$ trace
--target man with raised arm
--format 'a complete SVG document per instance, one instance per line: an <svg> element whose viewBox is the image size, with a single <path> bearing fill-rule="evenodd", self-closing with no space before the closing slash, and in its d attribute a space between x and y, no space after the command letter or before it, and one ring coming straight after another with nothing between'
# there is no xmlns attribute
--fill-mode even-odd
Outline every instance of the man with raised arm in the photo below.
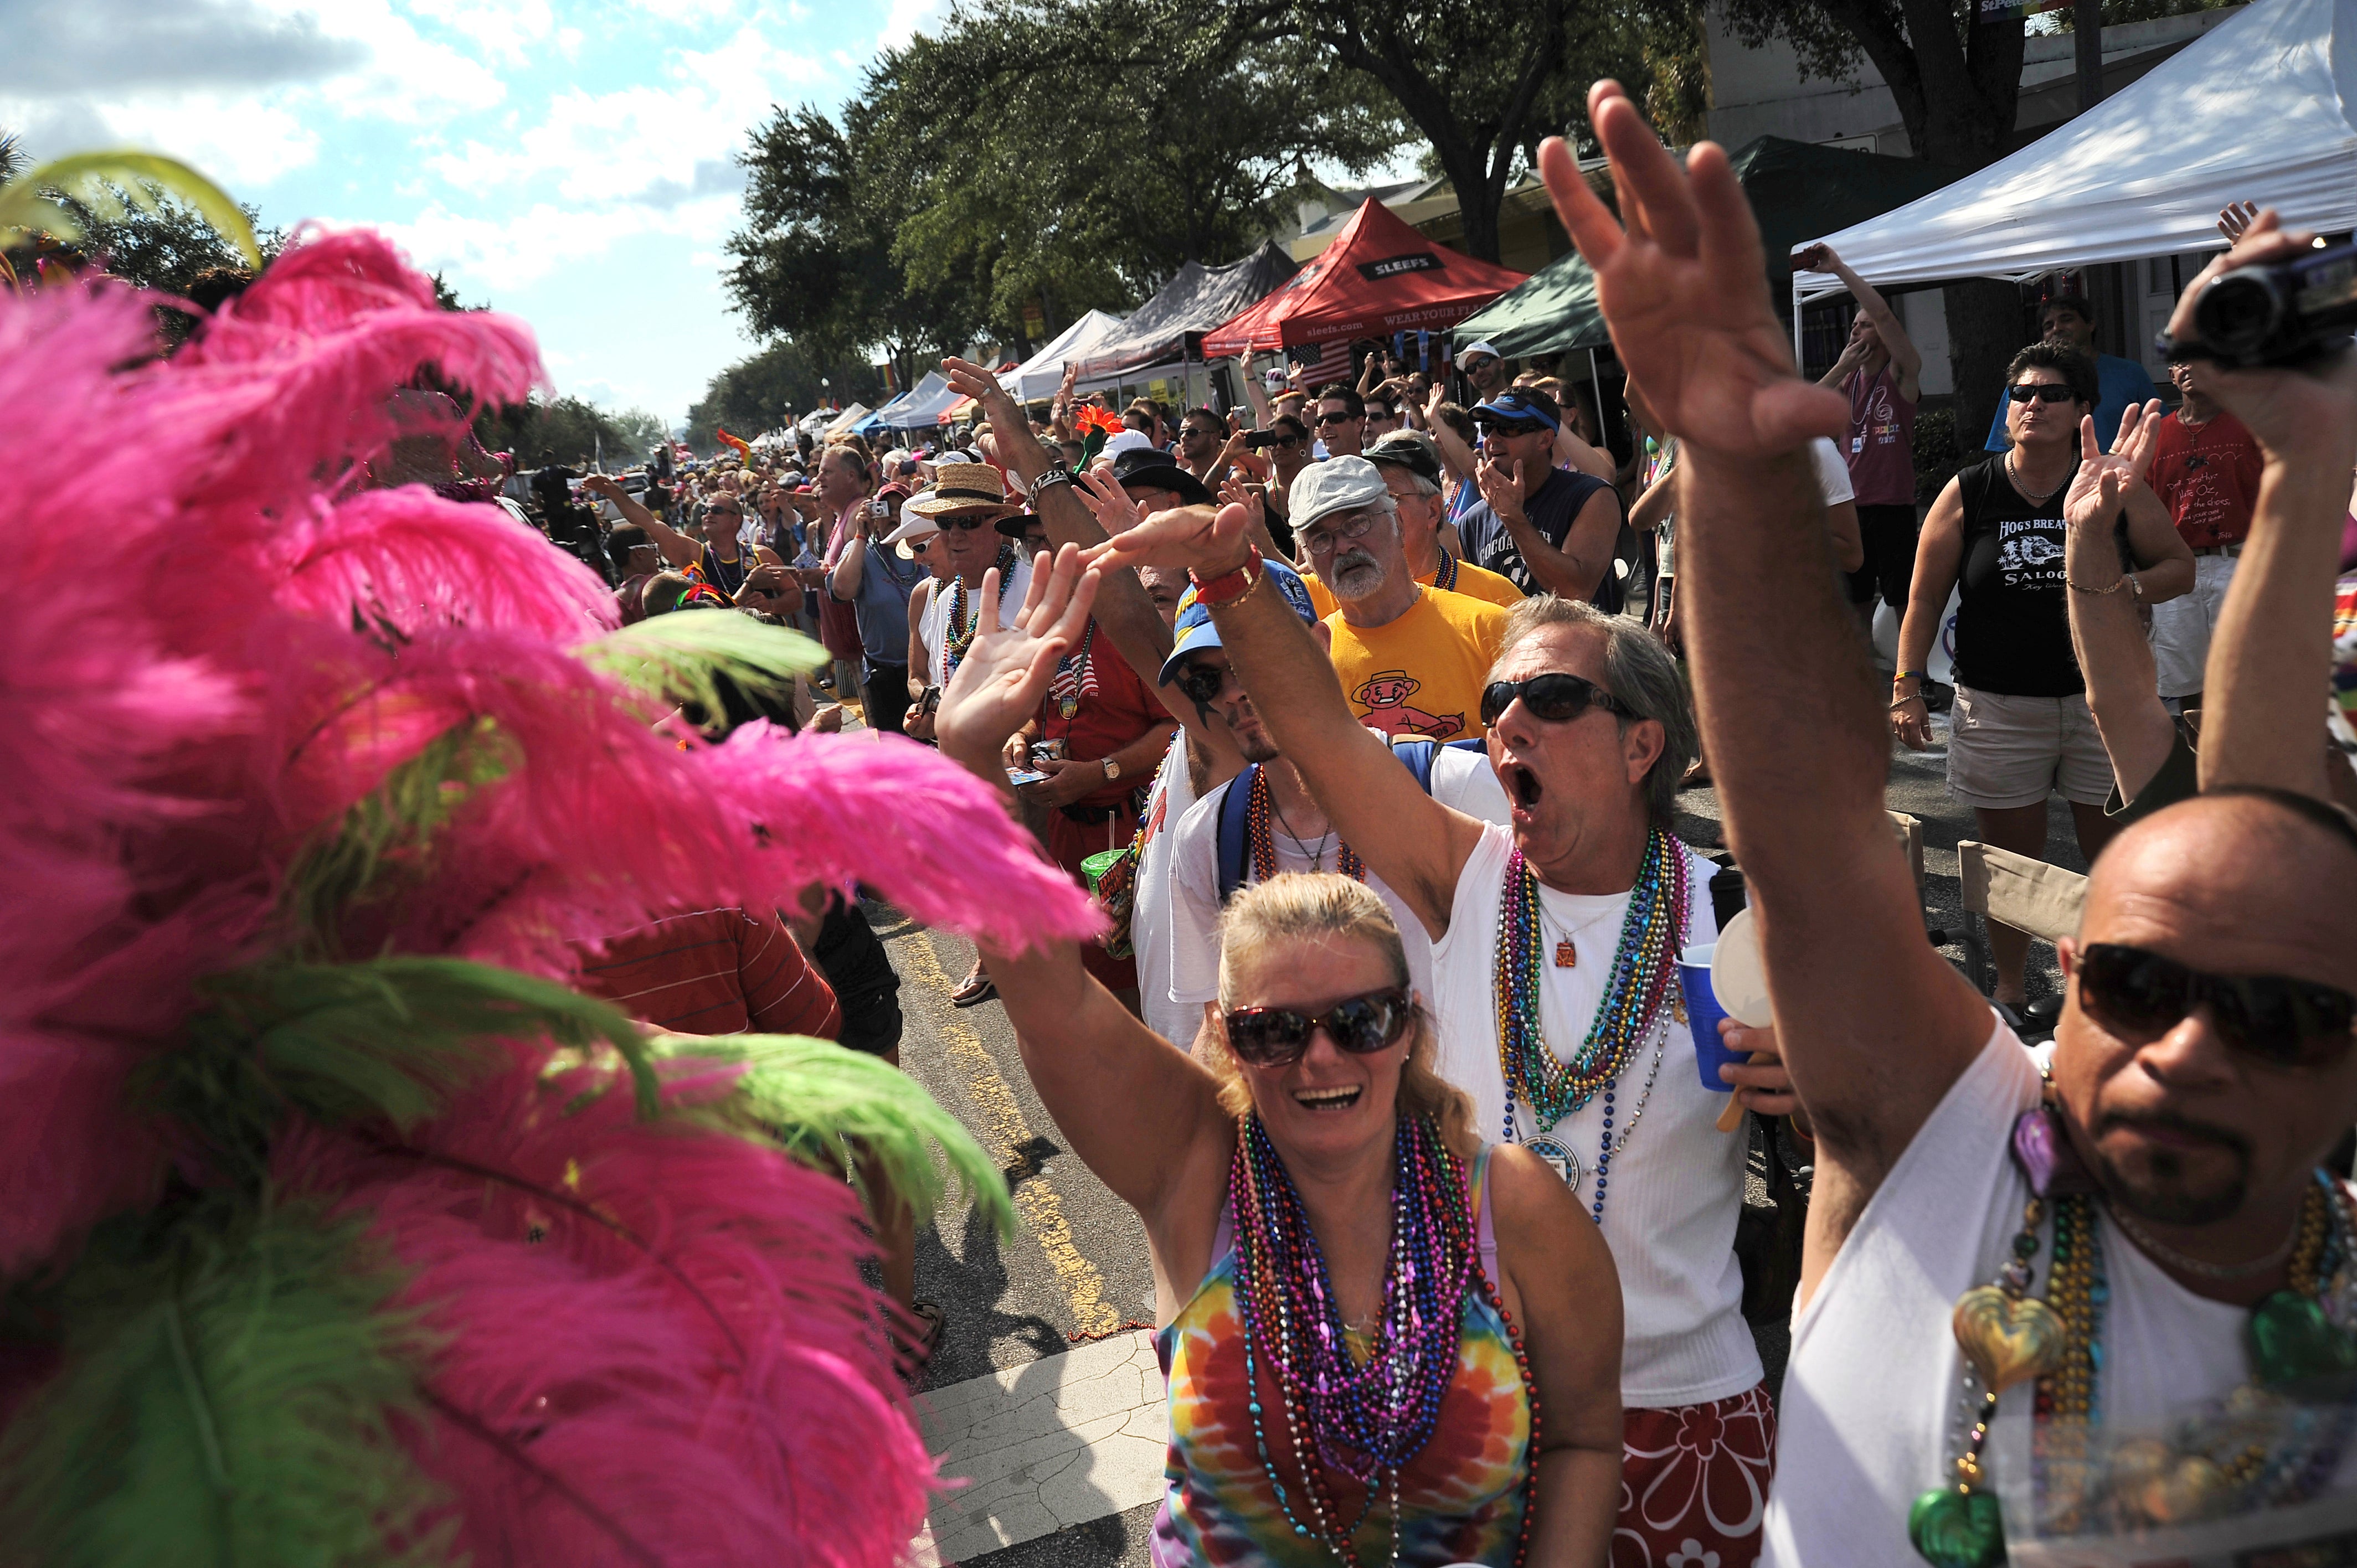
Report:
<svg viewBox="0 0 2357 1568"><path fill-rule="evenodd" d="M2357 829L2306 795L2260 788L2180 803L2121 833L2094 867L2079 935L2058 945L2070 983L2050 1077L1922 937L1917 894L1883 818L1888 751L1873 672L1827 570L1805 445L1842 427L1841 399L1799 381L1765 289L1758 230L1722 151L1698 143L1681 170L1613 83L1592 91L1589 119L1610 157L1627 231L1594 199L1559 141L1542 148L1542 171L1573 240L1593 268L1618 351L1681 446L1680 544L1685 635L1731 845L1747 872L1783 1057L1818 1140L1802 1294L1782 1398L1784 1485L1768 1505L1769 1558L1784 1565L1996 1564L2033 1537L2125 1531L2231 1516L2235 1550L2271 1538L2263 1510L2333 1486L2350 1419L2350 1196L2317 1165L2357 1113ZM2297 510L2357 457L2357 386L2344 363L2312 373L2252 371L2299 413L2298 446L2272 453L2259 504ZM2277 260L2305 240L2260 232L2229 259ZM2115 512L2121 476L2100 467L2078 482ZM2313 755L2314 686L2299 703ZM2208 1554L2153 1547L2136 1559ZM2190 333L2190 293L2173 328Z"/></svg>
<svg viewBox="0 0 2357 1568"><path fill-rule="evenodd" d="M1674 660L1637 621L1544 595L1516 605L1470 720L1487 727L1489 760L1512 804L1510 826L1490 826L1437 802L1359 719L1317 642L1246 543L1247 508L1166 510L1119 535L1097 554L1101 567L1145 563L1189 568L1251 706L1332 828L1431 937L1437 1071L1472 1098L1480 1134L1539 1152L1566 1181L1612 1248L1623 1294L1624 1504L1617 1526L1623 1562L1752 1563L1773 1463L1775 1419L1741 1307L1742 1278L1731 1249L1741 1202L1747 1139L1720 1126L1725 1079L1702 1070L1672 967L1680 950L1717 937L1706 888L1711 868L1669 832L1675 790L1695 749L1694 727ZM1742 1068L1746 1103L1772 1115L1792 1106L1779 1068Z"/></svg>

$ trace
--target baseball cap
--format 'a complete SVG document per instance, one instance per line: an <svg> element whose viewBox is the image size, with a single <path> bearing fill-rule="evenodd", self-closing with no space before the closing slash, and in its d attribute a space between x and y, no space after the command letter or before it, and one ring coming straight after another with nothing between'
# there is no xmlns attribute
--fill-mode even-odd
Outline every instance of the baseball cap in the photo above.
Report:
<svg viewBox="0 0 2357 1568"><path fill-rule="evenodd" d="M1288 522L1297 532L1332 513L1386 500L1390 492L1380 472L1365 456L1347 456L1326 459L1308 466L1292 483L1287 499Z"/></svg>
<svg viewBox="0 0 2357 1568"><path fill-rule="evenodd" d="M1476 355L1485 355L1497 359L1504 358L1495 347L1486 340L1480 340L1458 349L1456 358L1460 365L1467 360Z"/></svg>
<svg viewBox="0 0 2357 1568"><path fill-rule="evenodd" d="M1543 424L1552 430L1560 428L1560 415L1550 398L1532 388L1515 388L1477 406L1470 413L1478 424L1483 417L1509 421L1530 421Z"/></svg>
<svg viewBox="0 0 2357 1568"><path fill-rule="evenodd" d="M1403 467L1437 486L1441 480L1442 467L1436 444L1431 436L1420 431L1404 429L1386 435L1364 450L1363 456L1375 465Z"/></svg>
<svg viewBox="0 0 2357 1568"><path fill-rule="evenodd" d="M1111 467L1112 478L1125 487L1133 483L1176 492L1187 505L1211 505L1213 498L1200 481L1178 465L1174 457L1149 445L1124 448L1114 457Z"/></svg>
<svg viewBox="0 0 2357 1568"><path fill-rule="evenodd" d="M1190 584L1178 604L1175 618L1173 650L1158 673L1157 683L1168 684L1177 677L1189 653L1224 646L1211 610L1199 602L1195 587ZM1302 621L1314 624L1319 618L1301 577L1293 568L1276 560L1263 560L1265 577L1275 585Z"/></svg>
<svg viewBox="0 0 2357 1568"><path fill-rule="evenodd" d="M1130 450L1141 448L1153 450L1152 442L1145 432L1125 429L1111 435L1101 449L1100 456L1110 457Z"/></svg>

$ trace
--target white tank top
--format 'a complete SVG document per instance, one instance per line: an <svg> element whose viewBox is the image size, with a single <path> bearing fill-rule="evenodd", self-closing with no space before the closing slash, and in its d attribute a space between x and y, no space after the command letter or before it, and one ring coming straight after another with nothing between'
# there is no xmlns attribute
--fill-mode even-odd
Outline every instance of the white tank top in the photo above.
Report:
<svg viewBox="0 0 2357 1568"><path fill-rule="evenodd" d="M1150 1028L1183 1050L1189 1048L1200 1024L1200 1007L1175 1003L1169 995L1173 959L1171 945L1173 883L1171 874L1172 850L1178 826L1195 801L1184 729L1174 736L1157 776L1145 822L1146 836L1139 858L1131 924L1143 1017Z"/></svg>
<svg viewBox="0 0 2357 1568"><path fill-rule="evenodd" d="M927 655L927 683L946 687L950 678L947 626L958 579L935 580L920 622L919 639ZM999 628L1011 627L1021 609L1028 592L1031 569L1029 562L1019 560L1005 584L999 608ZM980 596L978 590L968 590L964 595L970 618Z"/></svg>
<svg viewBox="0 0 2357 1568"><path fill-rule="evenodd" d="M1630 1139L1612 1157L1601 1230L1613 1253L1624 1294L1623 1403L1635 1408L1666 1408L1720 1400L1750 1389L1764 1374L1741 1310L1742 1279L1732 1244L1741 1208L1748 1143L1743 1132L1721 1133L1715 1126L1728 1097L1702 1087L1689 1028L1670 1021L1660 1068L1640 1119L1631 1125L1653 1058L1649 1047L1634 1058L1617 1083L1613 1137ZM1505 1110L1493 995L1493 967L1501 892L1513 842L1509 829L1491 825L1458 880L1448 931L1432 949L1440 1039L1436 1069L1475 1101L1477 1132L1485 1141L1499 1141ZM1559 1059L1569 1060L1584 1042L1609 979L1629 895L1575 896L1540 889L1554 931L1569 931L1578 946L1579 962L1572 968L1542 967L1541 1022L1547 1045ZM1555 1127L1587 1172L1579 1197L1591 1206L1603 1109L1601 1094ZM1691 894L1684 946L1713 942L1717 932L1706 885L1717 868L1687 850ZM1540 1132L1527 1106L1517 1104L1518 1133L1525 1140Z"/></svg>

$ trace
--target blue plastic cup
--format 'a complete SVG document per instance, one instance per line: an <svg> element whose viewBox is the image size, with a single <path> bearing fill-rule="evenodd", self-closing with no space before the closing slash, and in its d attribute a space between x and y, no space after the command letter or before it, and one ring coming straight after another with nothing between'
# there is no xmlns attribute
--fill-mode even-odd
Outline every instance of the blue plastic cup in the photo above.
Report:
<svg viewBox="0 0 2357 1568"><path fill-rule="evenodd" d="M1703 944L1684 949L1678 965L1702 1087L1712 1091L1731 1093L1734 1086L1719 1078L1719 1069L1724 1064L1749 1059L1727 1048L1720 1034L1717 1024L1727 1015L1717 1002L1712 988L1710 968L1716 944Z"/></svg>

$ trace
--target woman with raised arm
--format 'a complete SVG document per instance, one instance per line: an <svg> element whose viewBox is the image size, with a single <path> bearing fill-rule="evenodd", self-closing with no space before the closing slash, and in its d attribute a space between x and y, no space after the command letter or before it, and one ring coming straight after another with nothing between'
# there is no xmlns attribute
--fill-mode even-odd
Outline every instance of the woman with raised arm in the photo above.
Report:
<svg viewBox="0 0 2357 1568"><path fill-rule="evenodd" d="M1252 1562L1301 1568L1333 1563L1603 1565L1620 1491L1620 1291L1608 1250L1563 1183L1526 1150L1481 1146L1463 1100L1432 1075L1433 1028L1409 986L1398 930L1383 901L1343 876L1293 875L1247 889L1229 907L1211 1067L1156 1036L1085 973L1072 944L1022 953L984 946L1035 1087L1071 1147L1145 1221L1157 1287L1158 1348L1169 1377L1169 1481L1153 1540L1157 1568ZM1002 743L1035 710L1057 661L1086 623L1097 580L1071 546L1036 573L1012 628L980 631L949 685L937 719L942 751L1003 789Z"/></svg>

